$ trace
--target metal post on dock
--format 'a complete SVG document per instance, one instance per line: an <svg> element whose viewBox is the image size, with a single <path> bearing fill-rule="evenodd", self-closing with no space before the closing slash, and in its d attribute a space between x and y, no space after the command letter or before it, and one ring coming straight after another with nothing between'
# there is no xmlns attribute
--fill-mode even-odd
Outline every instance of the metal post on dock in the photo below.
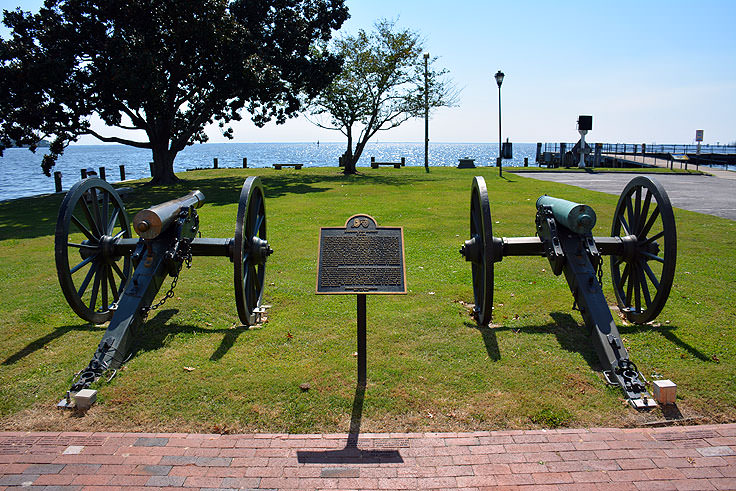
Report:
<svg viewBox="0 0 736 491"><path fill-rule="evenodd" d="M537 142L536 150L535 163L536 161L538 165L541 165L542 145L542 142Z"/></svg>
<svg viewBox="0 0 736 491"><path fill-rule="evenodd" d="M60 192L62 191L62 175L61 171L55 171L54 174L55 188L55 192L59 193Z"/></svg>
<svg viewBox="0 0 736 491"><path fill-rule="evenodd" d="M121 181L125 181L125 168L124 164L120 164L119 167L120 175L120 179Z"/></svg>
<svg viewBox="0 0 736 491"><path fill-rule="evenodd" d="M565 164L565 160L564 160L566 148L566 143L560 143L560 166L564 166Z"/></svg>

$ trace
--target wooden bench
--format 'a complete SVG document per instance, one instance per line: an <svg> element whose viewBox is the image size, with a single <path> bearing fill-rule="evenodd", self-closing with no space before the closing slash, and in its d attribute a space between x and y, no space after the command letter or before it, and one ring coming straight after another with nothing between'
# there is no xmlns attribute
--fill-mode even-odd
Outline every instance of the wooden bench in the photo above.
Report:
<svg viewBox="0 0 736 491"><path fill-rule="evenodd" d="M275 169L279 170L283 167L293 167L297 170L301 169L303 165L304 164L272 164Z"/></svg>
<svg viewBox="0 0 736 491"><path fill-rule="evenodd" d="M371 168L375 169L382 165L390 165L394 167L395 168L399 168L403 166L405 166L405 157L401 157L401 161L399 162L379 162L375 161L375 157L371 157Z"/></svg>

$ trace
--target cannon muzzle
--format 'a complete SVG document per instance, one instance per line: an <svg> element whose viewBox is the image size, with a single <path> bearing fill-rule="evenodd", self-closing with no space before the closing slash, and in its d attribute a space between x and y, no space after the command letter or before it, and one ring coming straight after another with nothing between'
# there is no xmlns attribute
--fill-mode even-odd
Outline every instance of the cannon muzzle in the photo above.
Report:
<svg viewBox="0 0 736 491"><path fill-rule="evenodd" d="M203 203L205 199L204 195L201 191L197 190L191 192L184 196L140 211L133 219L133 228L143 239L151 239L155 238L168 228L178 215L181 209L190 207L199 208Z"/></svg>
<svg viewBox="0 0 736 491"><path fill-rule="evenodd" d="M590 233L596 222L596 215L594 211L590 206L544 195L538 198L536 204L537 210L543 206L550 207L554 216L556 221L575 233L580 234Z"/></svg>

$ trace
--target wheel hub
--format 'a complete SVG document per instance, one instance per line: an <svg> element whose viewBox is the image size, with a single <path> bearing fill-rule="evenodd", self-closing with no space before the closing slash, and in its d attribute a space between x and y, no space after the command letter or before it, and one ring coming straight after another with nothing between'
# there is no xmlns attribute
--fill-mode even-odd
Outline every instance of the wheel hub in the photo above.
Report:
<svg viewBox="0 0 736 491"><path fill-rule="evenodd" d="M480 237L478 235L474 235L471 239L465 241L463 246L461 247L460 252L465 258L466 261L476 263L482 263L482 253L480 241Z"/></svg>
<svg viewBox="0 0 736 491"><path fill-rule="evenodd" d="M256 236L251 238L250 255L252 259L254 264L263 265L269 255L273 253L272 249L267 241Z"/></svg>

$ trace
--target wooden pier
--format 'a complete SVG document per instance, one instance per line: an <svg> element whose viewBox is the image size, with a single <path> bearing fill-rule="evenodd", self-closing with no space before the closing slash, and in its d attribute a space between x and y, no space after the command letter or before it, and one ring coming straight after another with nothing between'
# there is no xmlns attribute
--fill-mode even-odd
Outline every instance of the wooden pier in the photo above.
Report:
<svg viewBox="0 0 736 491"><path fill-rule="evenodd" d="M710 166L727 165L736 166L736 145L664 145L595 143L591 147L591 152L585 157L587 167L655 167L688 170L693 169L698 170L702 164L708 166L708 172L712 173L719 172L736 176L735 172ZM537 150L536 161L540 166L555 167L577 167L578 157L568 150L574 148L574 144L568 143L537 143Z"/></svg>

